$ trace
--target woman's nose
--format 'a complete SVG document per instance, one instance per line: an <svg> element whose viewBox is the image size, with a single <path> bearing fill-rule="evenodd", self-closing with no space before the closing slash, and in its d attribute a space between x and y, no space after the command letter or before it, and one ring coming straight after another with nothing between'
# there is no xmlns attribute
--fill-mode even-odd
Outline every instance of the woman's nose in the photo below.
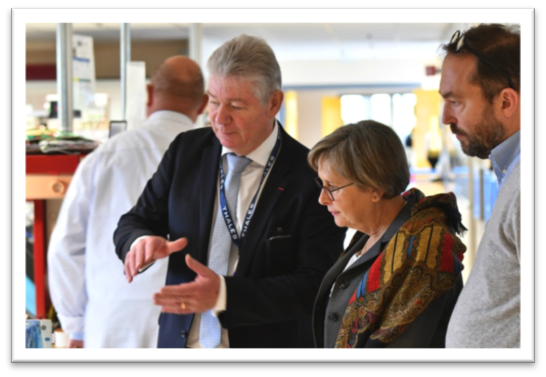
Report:
<svg viewBox="0 0 546 377"><path fill-rule="evenodd" d="M326 189L322 188L319 196L318 203L325 206L331 203L332 200L331 199L329 195L326 191Z"/></svg>

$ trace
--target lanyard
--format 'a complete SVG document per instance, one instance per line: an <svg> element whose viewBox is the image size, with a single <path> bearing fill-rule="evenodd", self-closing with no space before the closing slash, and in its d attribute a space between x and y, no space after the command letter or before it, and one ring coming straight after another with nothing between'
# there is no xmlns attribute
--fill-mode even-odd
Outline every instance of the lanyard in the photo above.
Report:
<svg viewBox="0 0 546 377"><path fill-rule="evenodd" d="M262 185L278 154L281 144L281 133L279 128L277 139L267 163L264 169L260 183L246 214L241 231L241 235L239 236L234 222L231 215L226 201L224 189L225 176L221 160L220 163L220 172L221 176L220 185L220 202L222 214L224 218L225 223L235 245L240 249L242 241L246 234L247 229L255 209L258 194Z"/></svg>

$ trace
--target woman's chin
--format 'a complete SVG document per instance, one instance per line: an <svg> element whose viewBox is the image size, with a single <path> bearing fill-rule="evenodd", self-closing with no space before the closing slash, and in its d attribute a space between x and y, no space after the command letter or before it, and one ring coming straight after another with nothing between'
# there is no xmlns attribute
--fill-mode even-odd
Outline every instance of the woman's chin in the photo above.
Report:
<svg viewBox="0 0 546 377"><path fill-rule="evenodd" d="M337 226L340 227L347 227L347 226L346 222L341 219L337 218L339 217L334 217L334 220Z"/></svg>

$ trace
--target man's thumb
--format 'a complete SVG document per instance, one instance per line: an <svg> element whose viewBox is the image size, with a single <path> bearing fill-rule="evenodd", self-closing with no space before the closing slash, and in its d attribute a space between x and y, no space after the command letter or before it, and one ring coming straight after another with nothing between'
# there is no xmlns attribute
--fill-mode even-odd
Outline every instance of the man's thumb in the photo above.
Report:
<svg viewBox="0 0 546 377"><path fill-rule="evenodd" d="M174 241L167 241L166 245L168 254L171 254L175 252L181 251L183 249L187 246L188 242L187 238L182 237Z"/></svg>
<svg viewBox="0 0 546 377"><path fill-rule="evenodd" d="M186 254L186 256L185 260L188 267L199 275L208 275L209 271L211 271L210 269L202 264L198 261L193 258L188 254Z"/></svg>

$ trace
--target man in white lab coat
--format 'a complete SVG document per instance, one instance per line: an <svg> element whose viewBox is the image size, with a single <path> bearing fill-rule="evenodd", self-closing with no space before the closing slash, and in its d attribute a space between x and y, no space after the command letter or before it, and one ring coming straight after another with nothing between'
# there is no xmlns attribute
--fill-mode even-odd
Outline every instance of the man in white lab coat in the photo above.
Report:
<svg viewBox="0 0 546 377"><path fill-rule="evenodd" d="M147 88L147 119L141 127L115 136L82 160L67 191L50 241L48 255L48 275L51 298L64 331L70 335L69 348L155 348L157 344L158 319L160 307L154 305L151 298L165 283L167 260L157 261L150 269L131 284L127 284L123 267L114 251L113 234L120 216L130 210L140 195L147 181L151 178L170 143L179 133L192 128L199 114L203 112L208 100L204 90L204 80L199 66L192 60L182 56L176 56L168 59L158 68Z"/></svg>

